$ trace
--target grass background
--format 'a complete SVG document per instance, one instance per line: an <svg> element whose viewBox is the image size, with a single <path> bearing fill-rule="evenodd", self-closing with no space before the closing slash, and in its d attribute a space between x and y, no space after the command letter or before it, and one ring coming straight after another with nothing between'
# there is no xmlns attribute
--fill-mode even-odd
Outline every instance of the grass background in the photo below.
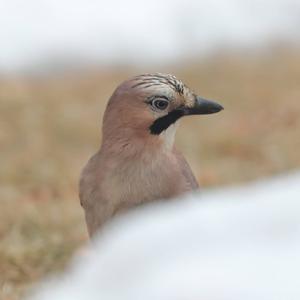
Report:
<svg viewBox="0 0 300 300"><path fill-rule="evenodd" d="M32 284L47 274L63 269L75 251L88 240L83 217L77 194L77 184L79 173L89 156L97 150L101 141L101 121L107 100L117 85L126 78L142 72L124 68L116 70L93 70L38 78L30 77L0 77L0 199L1 203L0 218L0 299L18 300ZM225 111L216 115L186 118L182 120L176 141L177 147L184 152L202 186L236 184L300 167L300 58L299 49L291 50L279 49L271 52L241 55L237 53L218 55L205 60L196 60L174 68L161 67L160 72L174 73L201 96L217 100L224 105Z"/></svg>

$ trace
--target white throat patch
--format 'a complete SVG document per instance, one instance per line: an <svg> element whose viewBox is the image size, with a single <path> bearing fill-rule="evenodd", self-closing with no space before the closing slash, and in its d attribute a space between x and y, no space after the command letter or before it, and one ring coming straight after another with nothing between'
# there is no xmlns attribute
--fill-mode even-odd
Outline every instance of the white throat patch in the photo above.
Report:
<svg viewBox="0 0 300 300"><path fill-rule="evenodd" d="M173 147L175 139L176 131L179 124L179 121L176 122L168 127L168 128L161 133L160 136L164 141L164 144L167 150L171 150Z"/></svg>

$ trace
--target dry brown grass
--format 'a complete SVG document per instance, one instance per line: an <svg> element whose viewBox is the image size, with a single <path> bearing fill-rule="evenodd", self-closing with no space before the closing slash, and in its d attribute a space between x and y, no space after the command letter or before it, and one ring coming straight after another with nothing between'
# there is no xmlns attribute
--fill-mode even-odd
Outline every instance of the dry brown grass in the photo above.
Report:
<svg viewBox="0 0 300 300"><path fill-rule="evenodd" d="M137 72L132 70L114 71L107 70L40 79L0 78L0 145L1 149L0 188L0 299L18 299L28 286L46 274L63 268L75 250L86 241L87 236L82 212L77 199L77 182L80 169L90 155L99 147L101 118L108 98L118 83ZM173 69L160 70L174 73L202 96L220 101L225 107L225 111L218 115L186 118L182 123L177 138L178 147L185 153L202 185L209 186L241 182L300 167L300 55L295 51L279 51L272 55L266 54L254 56L230 55L214 57L204 62L198 62Z"/></svg>

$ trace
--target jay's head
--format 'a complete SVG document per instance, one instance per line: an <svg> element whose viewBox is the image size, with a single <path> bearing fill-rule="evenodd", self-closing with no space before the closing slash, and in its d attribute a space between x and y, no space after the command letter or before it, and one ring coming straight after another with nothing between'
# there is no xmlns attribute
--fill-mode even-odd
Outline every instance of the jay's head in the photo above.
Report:
<svg viewBox="0 0 300 300"><path fill-rule="evenodd" d="M218 112L224 108L221 105L215 102L201 98L192 91L182 82L172 75L156 73L154 74L148 74L140 75L122 83L116 90L110 99L104 116L103 133L110 133L111 136L115 130L121 131L125 134L128 133L146 137L147 136L159 136L178 120L184 116L193 115L210 114Z"/></svg>

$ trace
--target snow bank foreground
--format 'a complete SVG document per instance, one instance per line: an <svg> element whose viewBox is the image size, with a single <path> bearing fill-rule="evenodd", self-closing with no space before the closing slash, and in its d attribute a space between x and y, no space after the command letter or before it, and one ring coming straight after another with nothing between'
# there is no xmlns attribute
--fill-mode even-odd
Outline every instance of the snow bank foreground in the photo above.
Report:
<svg viewBox="0 0 300 300"><path fill-rule="evenodd" d="M286 42L300 42L300 2L296 0L155 0L148 1L132 0L112 0L108 1L98 0L91 1L81 0L0 0L0 38L1 42L0 59L0 72L20 71L60 67L68 68L75 64L126 65L149 66L162 63L174 63L178 64L178 60L193 56L198 56L218 49L223 46L233 49L241 47L260 47L273 41Z"/></svg>
<svg viewBox="0 0 300 300"><path fill-rule="evenodd" d="M45 300L109 300L130 300L134 299L153 300L221 300L249 299L261 300L276 299L287 300L300 299L300 172L294 174L243 187L206 192L201 195L191 195L170 203L162 203L137 210L113 222L98 237L95 250L77 260L71 269L64 276L54 280L41 289L34 299Z"/></svg>

